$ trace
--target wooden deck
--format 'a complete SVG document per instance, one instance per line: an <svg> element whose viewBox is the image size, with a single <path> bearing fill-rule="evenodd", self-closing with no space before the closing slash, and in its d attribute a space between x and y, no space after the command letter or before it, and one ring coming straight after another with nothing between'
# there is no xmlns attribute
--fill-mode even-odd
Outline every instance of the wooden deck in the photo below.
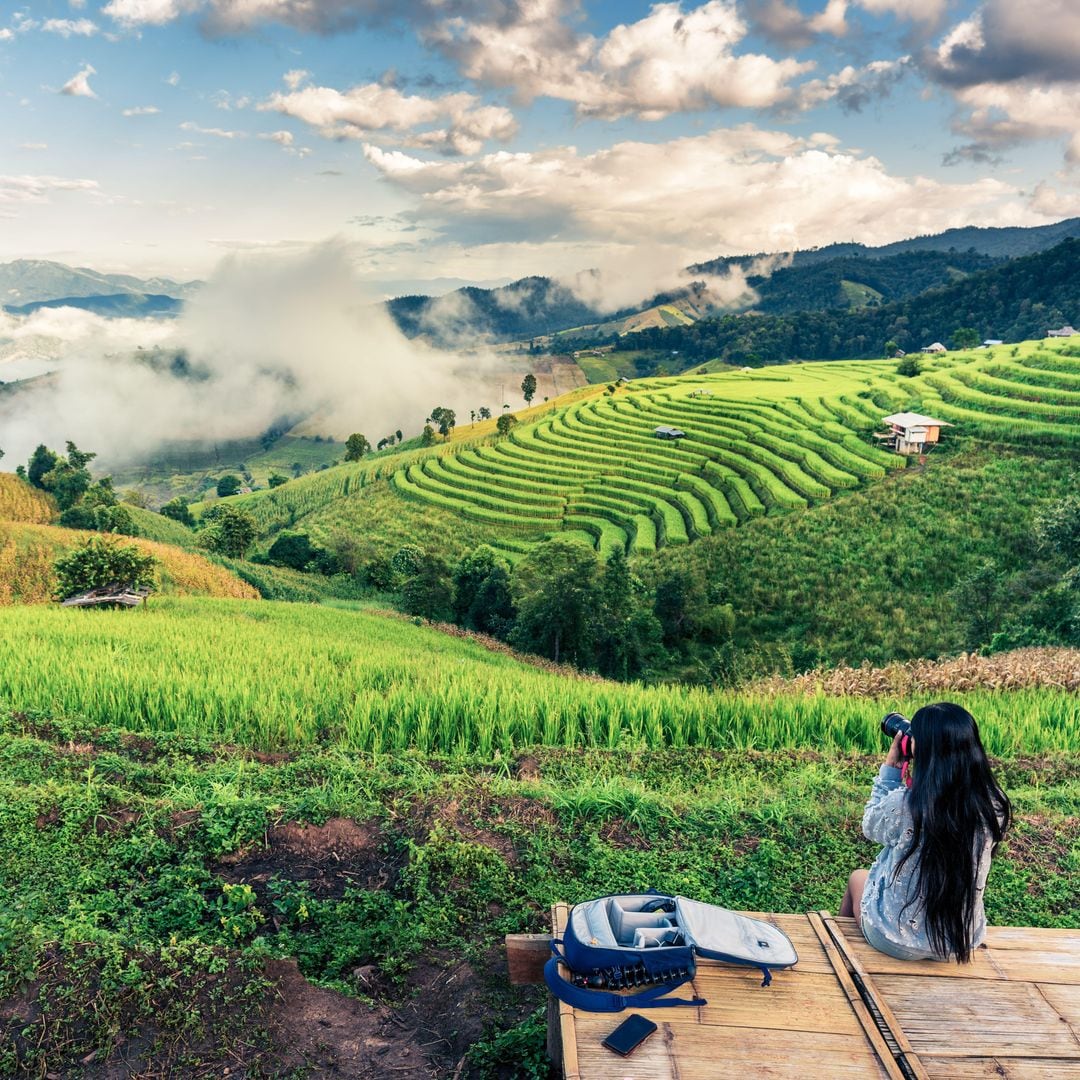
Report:
<svg viewBox="0 0 1080 1080"><path fill-rule="evenodd" d="M835 919L824 912L805 915L759 915L789 935L801 958L794 969L775 972L771 988L761 988L759 972L700 960L693 990L708 1001L706 1007L642 1010L660 1029L625 1060L609 1052L600 1043L632 1010L617 1014L588 1013L559 1002L550 1019L560 1037L564 1080L721 1080L725 1078L892 1078L896 1080L1062 1080L1080 1077L1080 932L994 927L970 965L898 961L869 948L850 919ZM552 912L556 934L564 928L568 907L559 904Z"/></svg>

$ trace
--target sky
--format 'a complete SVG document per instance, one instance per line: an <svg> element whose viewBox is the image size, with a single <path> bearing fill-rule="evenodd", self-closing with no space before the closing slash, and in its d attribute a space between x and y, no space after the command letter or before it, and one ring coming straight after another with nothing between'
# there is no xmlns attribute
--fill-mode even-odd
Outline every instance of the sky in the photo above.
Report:
<svg viewBox="0 0 1080 1080"><path fill-rule="evenodd" d="M462 281L494 283L536 273L567 277L587 268L654 279L691 262L725 254L777 251L844 240L879 243L962 225L1038 225L1080 214L1080 0L717 0L658 3L600 0L53 0L17 5L0 2L0 259L39 258L144 275L202 278L230 251L296 252L332 238L374 295L437 290Z"/></svg>

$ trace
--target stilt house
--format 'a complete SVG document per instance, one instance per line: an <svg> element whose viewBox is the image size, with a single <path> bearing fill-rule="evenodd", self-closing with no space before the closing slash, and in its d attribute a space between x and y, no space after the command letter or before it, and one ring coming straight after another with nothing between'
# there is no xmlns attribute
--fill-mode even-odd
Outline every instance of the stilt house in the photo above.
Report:
<svg viewBox="0 0 1080 1080"><path fill-rule="evenodd" d="M923 454L931 447L939 442L941 430L944 426L954 426L945 421L909 412L904 412L885 417L884 423L890 425L890 431L882 433L875 433L875 438L898 454Z"/></svg>

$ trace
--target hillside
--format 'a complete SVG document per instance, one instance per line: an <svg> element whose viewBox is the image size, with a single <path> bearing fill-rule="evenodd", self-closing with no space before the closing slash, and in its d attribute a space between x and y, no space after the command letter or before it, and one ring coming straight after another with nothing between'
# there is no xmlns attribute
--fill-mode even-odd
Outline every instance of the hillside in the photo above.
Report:
<svg viewBox="0 0 1080 1080"><path fill-rule="evenodd" d="M54 502L48 494L33 487L13 473L0 472L0 521L40 524L52 523L59 515Z"/></svg>
<svg viewBox="0 0 1080 1080"><path fill-rule="evenodd" d="M970 252L996 259L1013 259L1047 250L1070 238L1080 238L1080 216L1049 225L1030 227L962 227L873 247L857 243L837 243L779 254L789 257L792 267L811 266L838 258L883 259L905 254L935 252ZM688 268L691 273L721 273L733 265L747 267L756 260L775 256L775 253L758 253L753 255L725 256L692 265Z"/></svg>
<svg viewBox="0 0 1080 1080"><path fill-rule="evenodd" d="M959 282L904 301L853 311L798 312L786 315L723 316L682 328L642 330L631 342L624 339L615 347L664 351L666 360L677 350L683 364L715 358L741 364L773 363L793 359L843 359L881 355L885 342L892 340L904 351L914 351L935 341L947 341L958 327L973 327L981 337L1015 342L1045 336L1047 330L1080 320L1080 240L1067 240L1049 251L1015 260L975 274Z"/></svg>
<svg viewBox="0 0 1080 1080"><path fill-rule="evenodd" d="M57 583L52 567L56 558L74 548L94 534L53 526L0 521L0 605L46 604L51 601ZM160 560L159 589L166 595L254 598L258 596L257 591L226 569L195 553L143 538L125 538L123 542L129 542Z"/></svg>

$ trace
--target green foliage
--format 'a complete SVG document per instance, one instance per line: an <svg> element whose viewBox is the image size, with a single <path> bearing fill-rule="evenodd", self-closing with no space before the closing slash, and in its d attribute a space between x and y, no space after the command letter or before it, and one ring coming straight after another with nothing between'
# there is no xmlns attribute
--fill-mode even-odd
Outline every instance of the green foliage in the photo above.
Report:
<svg viewBox="0 0 1080 1080"><path fill-rule="evenodd" d="M26 479L34 486L45 491L43 481L44 477L55 467L58 461L58 455L40 443L31 454L26 470Z"/></svg>
<svg viewBox="0 0 1080 1080"><path fill-rule="evenodd" d="M133 546L102 538L93 537L77 548L56 560L54 567L58 582L56 597L61 600L85 591L111 585L120 585L135 589L153 588L158 560Z"/></svg>
<svg viewBox="0 0 1080 1080"><path fill-rule="evenodd" d="M256 538L256 527L253 517L244 510L235 506L218 504L212 507L203 515L201 528L198 537L198 544L207 550L223 555L235 558L242 558Z"/></svg>
<svg viewBox="0 0 1080 1080"><path fill-rule="evenodd" d="M1038 517L1035 524L1037 538L1042 545L1053 552L1072 567L1080 566L1080 495L1072 494L1046 508Z"/></svg>
<svg viewBox="0 0 1080 1080"><path fill-rule="evenodd" d="M190 528L195 527L195 520L188 503L183 497L178 496L161 506L160 514Z"/></svg>
<svg viewBox="0 0 1080 1080"><path fill-rule="evenodd" d="M421 447L428 447L434 444L435 440L435 432L433 427L429 424L425 424L421 436L420 443Z"/></svg>
<svg viewBox="0 0 1080 1080"><path fill-rule="evenodd" d="M346 448L345 461L350 462L361 460L365 455L371 451L371 445L366 436L360 433L353 433L347 439L345 444Z"/></svg>
<svg viewBox="0 0 1080 1080"><path fill-rule="evenodd" d="M905 377L915 377L921 374L922 369L918 354L908 354L901 358L896 367L896 374Z"/></svg>
<svg viewBox="0 0 1080 1080"><path fill-rule="evenodd" d="M960 350L973 348L979 344L981 340L980 332L976 329L971 327L964 327L955 329L951 336L952 347Z"/></svg>
<svg viewBox="0 0 1080 1080"><path fill-rule="evenodd" d="M518 422L517 417L510 413L505 413L500 415L496 422L496 427L497 431L500 436L506 436Z"/></svg>
<svg viewBox="0 0 1080 1080"><path fill-rule="evenodd" d="M268 486L272 489L279 487L287 483L289 478L279 473L271 473L268 479Z"/></svg>
<svg viewBox="0 0 1080 1080"><path fill-rule="evenodd" d="M236 495L240 490L242 483L241 477L233 474L226 474L219 478L216 484L216 492L219 498L224 498Z"/></svg>
<svg viewBox="0 0 1080 1080"><path fill-rule="evenodd" d="M531 404L536 392L537 386L537 381L534 374L530 373L523 378L521 385L522 394L527 405Z"/></svg>
<svg viewBox="0 0 1080 1080"><path fill-rule="evenodd" d="M433 409L429 418L429 423L436 425L440 435L447 438L456 424L456 415L454 411L445 407L440 406Z"/></svg>
<svg viewBox="0 0 1080 1080"><path fill-rule="evenodd" d="M305 533L283 531L276 537L267 554L267 559L270 564L303 571L319 554L319 549L311 544L309 536Z"/></svg>

